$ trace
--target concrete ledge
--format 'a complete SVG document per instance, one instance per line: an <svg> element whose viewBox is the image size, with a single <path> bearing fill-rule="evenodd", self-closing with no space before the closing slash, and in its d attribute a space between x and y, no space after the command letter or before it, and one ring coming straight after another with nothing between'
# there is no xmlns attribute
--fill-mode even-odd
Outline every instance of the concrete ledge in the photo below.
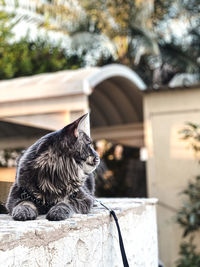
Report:
<svg viewBox="0 0 200 267"><path fill-rule="evenodd" d="M98 204L92 211L91 214L85 215L78 214L67 220L58 222L51 222L46 220L44 216L39 216L37 220L23 222L13 221L9 215L0 215L0 265L5 267L34 266L48 267L51 266L60 267L65 266L72 267L123 267L119 246L117 233L115 223L109 216L109 212ZM130 199L101 199L103 202L116 211L121 229L125 247L130 266L151 267L158 267L157 225L156 220L156 199Z"/></svg>

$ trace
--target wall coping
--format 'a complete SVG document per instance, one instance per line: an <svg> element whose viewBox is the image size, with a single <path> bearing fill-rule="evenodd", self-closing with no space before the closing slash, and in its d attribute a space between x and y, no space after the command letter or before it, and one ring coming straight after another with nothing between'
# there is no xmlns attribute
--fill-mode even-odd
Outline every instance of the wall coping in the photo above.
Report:
<svg viewBox="0 0 200 267"><path fill-rule="evenodd" d="M98 203L88 215L76 214L69 219L56 222L47 220L44 215L38 217L36 220L23 222L15 221L8 215L0 215L0 265L7 267L14 266L66 266L69 262L70 266L101 266L122 266L121 255L119 249L118 237L115 224L108 211ZM155 208L158 199L108 198L101 198L100 200L109 207L115 210L118 217L128 256L128 260L135 266L154 267L158 260L157 245L157 228ZM60 254L64 253L66 262L60 262ZM48 265L53 258L54 264ZM99 257L98 264L94 257ZM87 259L83 256L88 253ZM97 248L93 252L93 246ZM89 245L90 249L86 249Z"/></svg>
<svg viewBox="0 0 200 267"><path fill-rule="evenodd" d="M67 232L79 230L83 227L91 228L95 228L98 223L99 225L99 219L103 223L109 223L110 221L109 211L105 210L98 202L92 210L90 214L85 215L81 214L74 214L71 218L61 221L55 222L46 220L44 215L38 216L39 217L35 220L23 222L19 221L15 221L8 215L0 215L0 250L6 251L5 250L14 248L16 246L21 245L25 245L31 247L36 245L44 245L53 241L59 239L63 232L67 234ZM100 200L111 208L114 209L118 217L119 218L125 214L132 208L135 214L141 214L147 205L154 205L157 203L157 199L153 198L149 199L125 198L122 199L118 198L98 198ZM42 238L47 231L48 233L48 237Z"/></svg>

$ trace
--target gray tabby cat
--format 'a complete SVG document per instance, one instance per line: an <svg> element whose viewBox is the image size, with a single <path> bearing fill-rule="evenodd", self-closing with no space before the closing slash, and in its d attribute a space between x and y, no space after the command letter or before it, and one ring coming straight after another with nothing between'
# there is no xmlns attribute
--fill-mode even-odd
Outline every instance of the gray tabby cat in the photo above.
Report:
<svg viewBox="0 0 200 267"><path fill-rule="evenodd" d="M46 219L56 221L68 218L74 213L80 213L84 214L88 213L93 205L94 185L94 179L92 173L98 165L100 161L99 157L93 148L89 133L88 121L89 115L87 114L60 130L48 134L44 136L26 150L23 153L18 161L16 175L16 180L10 191L7 202L7 208L14 220L22 221L35 219L40 214L46 214Z"/></svg>

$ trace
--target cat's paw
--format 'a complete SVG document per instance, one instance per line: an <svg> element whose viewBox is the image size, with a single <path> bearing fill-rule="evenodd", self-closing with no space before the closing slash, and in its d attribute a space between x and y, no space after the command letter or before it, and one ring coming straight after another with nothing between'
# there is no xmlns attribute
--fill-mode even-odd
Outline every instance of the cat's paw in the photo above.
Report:
<svg viewBox="0 0 200 267"><path fill-rule="evenodd" d="M55 205L57 206L53 206L49 211L46 216L47 219L51 221L57 221L64 220L70 217L72 213L70 209L65 205Z"/></svg>
<svg viewBox="0 0 200 267"><path fill-rule="evenodd" d="M36 219L37 215L36 209L35 211L31 206L27 205L19 205L21 204L17 205L17 206L13 208L12 215L13 219L19 221L33 220Z"/></svg>

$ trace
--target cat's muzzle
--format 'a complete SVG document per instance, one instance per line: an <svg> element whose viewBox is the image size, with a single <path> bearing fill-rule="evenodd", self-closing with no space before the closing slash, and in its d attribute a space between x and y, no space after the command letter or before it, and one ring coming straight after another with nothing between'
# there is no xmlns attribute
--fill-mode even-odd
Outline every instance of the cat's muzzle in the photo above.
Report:
<svg viewBox="0 0 200 267"><path fill-rule="evenodd" d="M100 158L98 156L93 159L94 165L99 165L100 161Z"/></svg>
<svg viewBox="0 0 200 267"><path fill-rule="evenodd" d="M98 166L100 162L100 158L98 156L93 158L91 156L87 162L87 164L91 166L96 167Z"/></svg>

